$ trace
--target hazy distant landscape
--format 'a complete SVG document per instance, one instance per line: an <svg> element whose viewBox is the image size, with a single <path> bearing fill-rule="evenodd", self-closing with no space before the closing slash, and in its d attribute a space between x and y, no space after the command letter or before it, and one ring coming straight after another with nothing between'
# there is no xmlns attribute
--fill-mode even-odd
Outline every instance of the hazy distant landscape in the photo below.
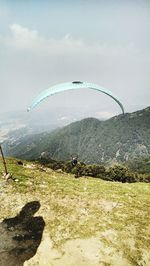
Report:
<svg viewBox="0 0 150 266"><path fill-rule="evenodd" d="M74 107L56 107L52 107L52 109L49 105L48 108L44 110L38 110L38 109L33 112L27 114L27 110L21 111L16 111L0 113L0 142L2 143L4 140L9 139L10 135L13 135L13 132L21 137L31 134L44 132L47 131L51 132L50 131L59 127L62 127L70 123L84 118L88 116L86 115L93 116L97 116L96 112L97 108L96 106L96 108L92 110L90 106L86 110L82 110L78 111L78 107L72 106ZM100 119L105 120L106 118L109 114L101 112L100 117Z"/></svg>

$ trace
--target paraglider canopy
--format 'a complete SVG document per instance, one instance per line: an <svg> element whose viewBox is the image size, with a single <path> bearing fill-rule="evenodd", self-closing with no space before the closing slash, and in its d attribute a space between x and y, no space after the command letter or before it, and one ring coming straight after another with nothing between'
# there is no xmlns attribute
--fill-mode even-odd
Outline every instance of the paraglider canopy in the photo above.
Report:
<svg viewBox="0 0 150 266"><path fill-rule="evenodd" d="M112 94L113 93L104 88L98 85L93 83L77 81L74 81L72 82L58 84L49 88L50 89L45 90L34 99L31 105L27 110L28 111L32 110L35 107L42 101L46 98L48 97L64 91L80 89L90 89L95 90L99 92L101 92L109 96L115 101L116 101L118 105L119 105L121 109L123 114L124 114L124 108L122 104L118 98Z"/></svg>

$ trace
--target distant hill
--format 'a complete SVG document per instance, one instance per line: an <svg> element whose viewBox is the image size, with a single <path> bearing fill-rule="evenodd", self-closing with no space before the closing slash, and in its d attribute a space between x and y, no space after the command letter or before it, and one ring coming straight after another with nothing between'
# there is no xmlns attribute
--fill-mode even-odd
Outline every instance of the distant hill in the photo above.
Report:
<svg viewBox="0 0 150 266"><path fill-rule="evenodd" d="M6 141L4 146L6 155L13 156L25 159L32 160L39 158L41 153L44 151L48 151L51 155L52 158L60 160L68 160L71 154L78 154L80 159L81 160L87 163L114 162L126 162L132 159L146 158L150 156L150 107L133 113L128 113L114 117L105 121L100 121L94 118L87 118L77 122L72 123L69 125L49 133L43 133L26 136L20 139Z"/></svg>

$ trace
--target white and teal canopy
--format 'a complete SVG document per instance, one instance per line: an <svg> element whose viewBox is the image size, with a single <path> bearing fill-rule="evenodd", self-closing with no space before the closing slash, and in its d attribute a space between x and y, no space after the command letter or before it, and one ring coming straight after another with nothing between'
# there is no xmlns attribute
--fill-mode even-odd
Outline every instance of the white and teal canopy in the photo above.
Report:
<svg viewBox="0 0 150 266"><path fill-rule="evenodd" d="M123 114L124 114L124 108L122 104L118 98L112 94L113 93L104 88L98 85L93 83L77 81L72 81L74 82L63 83L55 85L46 90L45 90L36 97L33 101L31 105L27 110L29 111L33 109L35 107L42 101L48 97L64 91L80 89L90 89L95 90L99 92L101 92L109 96L114 100L117 102L121 109Z"/></svg>

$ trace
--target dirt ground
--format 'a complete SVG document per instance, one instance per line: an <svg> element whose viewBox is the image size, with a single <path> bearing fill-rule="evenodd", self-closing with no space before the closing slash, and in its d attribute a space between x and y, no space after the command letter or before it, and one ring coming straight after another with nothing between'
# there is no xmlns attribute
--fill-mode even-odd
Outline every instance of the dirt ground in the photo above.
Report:
<svg viewBox="0 0 150 266"><path fill-rule="evenodd" d="M110 247L106 248L100 240L99 237L94 237L86 239L77 239L68 241L63 247L61 251L52 248L52 244L51 241L47 235L44 235L43 240L38 250L36 255L30 260L25 262L23 266L60 266L64 265L69 266L78 266L76 265L85 266L99 266L99 265L103 266L107 265L118 266L130 266L131 264L124 258L122 254Z"/></svg>

